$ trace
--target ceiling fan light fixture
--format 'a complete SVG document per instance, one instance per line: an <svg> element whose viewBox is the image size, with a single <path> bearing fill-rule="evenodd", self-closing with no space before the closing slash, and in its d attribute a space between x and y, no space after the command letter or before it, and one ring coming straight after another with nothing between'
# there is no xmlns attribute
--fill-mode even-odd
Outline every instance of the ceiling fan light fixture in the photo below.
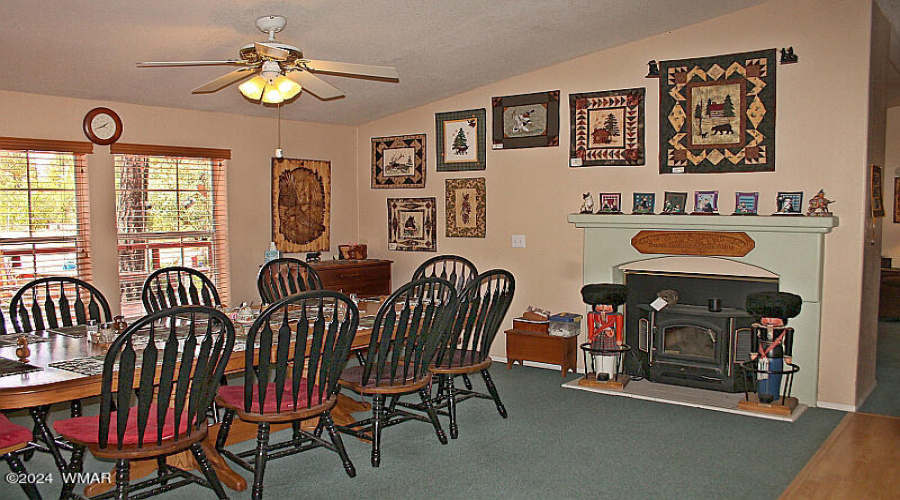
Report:
<svg viewBox="0 0 900 500"><path fill-rule="evenodd" d="M279 104L285 100L281 93L279 92L278 88L272 85L268 85L265 90L262 97L262 102L270 104Z"/></svg>
<svg viewBox="0 0 900 500"><path fill-rule="evenodd" d="M266 79L260 76L256 76L239 85L239 89L242 94L249 99L254 100L260 100L267 83Z"/></svg>
<svg viewBox="0 0 900 500"><path fill-rule="evenodd" d="M290 100L302 91L302 87L292 80L284 76L280 76L275 80L274 84L284 100Z"/></svg>

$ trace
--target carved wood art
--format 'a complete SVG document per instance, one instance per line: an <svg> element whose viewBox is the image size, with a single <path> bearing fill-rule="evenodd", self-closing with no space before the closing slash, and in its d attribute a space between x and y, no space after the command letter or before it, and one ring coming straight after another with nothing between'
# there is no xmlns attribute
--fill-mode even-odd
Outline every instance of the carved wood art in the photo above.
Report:
<svg viewBox="0 0 900 500"><path fill-rule="evenodd" d="M278 250L289 253L327 251L330 247L330 161L293 159L280 159L272 158L272 238Z"/></svg>
<svg viewBox="0 0 900 500"><path fill-rule="evenodd" d="M755 242L750 236L743 232L685 231L649 231L645 230L637 233L631 241L632 246L639 252L643 254L656 254L743 257L755 248Z"/></svg>

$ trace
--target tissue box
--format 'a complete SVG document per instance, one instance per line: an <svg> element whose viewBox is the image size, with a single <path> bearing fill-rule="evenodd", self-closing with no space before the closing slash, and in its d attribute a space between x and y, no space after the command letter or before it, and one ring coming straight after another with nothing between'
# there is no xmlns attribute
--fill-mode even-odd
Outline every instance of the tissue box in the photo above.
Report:
<svg viewBox="0 0 900 500"><path fill-rule="evenodd" d="M549 334L554 336L569 337L577 336L580 332L580 328L582 316L578 314L567 312L555 314L550 316L549 321Z"/></svg>

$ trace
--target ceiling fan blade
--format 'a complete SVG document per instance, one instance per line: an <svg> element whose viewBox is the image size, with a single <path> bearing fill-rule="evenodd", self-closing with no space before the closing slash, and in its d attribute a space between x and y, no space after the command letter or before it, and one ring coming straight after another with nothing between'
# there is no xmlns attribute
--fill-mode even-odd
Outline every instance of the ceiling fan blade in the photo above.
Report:
<svg viewBox="0 0 900 500"><path fill-rule="evenodd" d="M311 73L304 70L294 70L286 73L286 76L297 83L306 90L323 100L333 99L344 96L344 92L321 79Z"/></svg>
<svg viewBox="0 0 900 500"><path fill-rule="evenodd" d="M337 62L314 60L304 60L305 66L312 71L319 72L349 75L397 80L399 77L396 69L392 67L367 65Z"/></svg>
<svg viewBox="0 0 900 500"><path fill-rule="evenodd" d="M223 65L229 65L244 64L246 61L238 60L228 60L224 61L182 61L160 62L141 62L137 63L137 67L159 67L182 66L200 66Z"/></svg>
<svg viewBox="0 0 900 500"><path fill-rule="evenodd" d="M192 94L205 93L210 93L215 92L227 86L237 82L255 73L257 68L249 68L241 68L226 74L192 90Z"/></svg>
<svg viewBox="0 0 900 500"><path fill-rule="evenodd" d="M268 57L274 60L285 61L290 54L290 52L281 48L266 43L256 42L254 46L258 54Z"/></svg>

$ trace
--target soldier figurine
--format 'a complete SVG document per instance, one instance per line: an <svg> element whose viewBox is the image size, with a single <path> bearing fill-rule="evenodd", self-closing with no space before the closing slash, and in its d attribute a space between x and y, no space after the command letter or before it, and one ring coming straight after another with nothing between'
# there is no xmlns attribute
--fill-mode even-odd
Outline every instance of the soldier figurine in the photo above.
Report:
<svg viewBox="0 0 900 500"><path fill-rule="evenodd" d="M792 348L794 329L785 325L788 319L797 316L801 311L802 299L798 295L782 292L760 292L747 295L746 310L759 319L753 325L750 358L757 362L757 394L760 403L771 404L781 393L782 374L785 370L785 363L792 364Z"/></svg>
<svg viewBox="0 0 900 500"><path fill-rule="evenodd" d="M616 349L624 344L624 316L616 310L627 301L627 286L619 284L590 284L583 287L581 291L584 302L593 306L591 311L588 315L588 339L591 343L591 347L597 349ZM599 361L596 376L598 381L605 381L615 377L617 369L616 365L617 353L612 352L595 356L595 362Z"/></svg>

